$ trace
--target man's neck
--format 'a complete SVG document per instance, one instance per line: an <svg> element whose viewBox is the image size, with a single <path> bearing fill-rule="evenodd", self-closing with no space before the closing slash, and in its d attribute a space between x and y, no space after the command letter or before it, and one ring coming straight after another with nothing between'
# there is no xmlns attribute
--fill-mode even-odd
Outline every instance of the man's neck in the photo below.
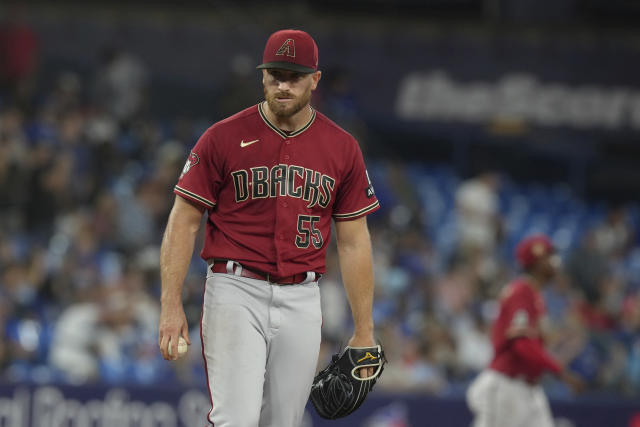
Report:
<svg viewBox="0 0 640 427"><path fill-rule="evenodd" d="M269 105L266 101L263 101L262 107L268 120L274 125L285 132L293 132L301 128L308 123L312 116L312 110L309 104L308 104L298 112L292 116L286 117L281 117L276 115L270 110Z"/></svg>

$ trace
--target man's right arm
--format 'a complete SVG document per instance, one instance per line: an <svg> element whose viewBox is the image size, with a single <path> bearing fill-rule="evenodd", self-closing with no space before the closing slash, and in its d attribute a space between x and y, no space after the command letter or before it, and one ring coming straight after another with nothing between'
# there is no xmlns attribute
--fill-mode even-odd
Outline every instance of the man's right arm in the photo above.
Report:
<svg viewBox="0 0 640 427"><path fill-rule="evenodd" d="M159 326L159 345L163 358L167 360L177 360L177 337L181 336L191 345L187 323L182 302L182 289L193 252L195 239L199 229L204 208L195 205L176 195L161 246L160 261L161 285L161 310ZM169 341L172 347L171 352L173 356L169 356L168 351Z"/></svg>

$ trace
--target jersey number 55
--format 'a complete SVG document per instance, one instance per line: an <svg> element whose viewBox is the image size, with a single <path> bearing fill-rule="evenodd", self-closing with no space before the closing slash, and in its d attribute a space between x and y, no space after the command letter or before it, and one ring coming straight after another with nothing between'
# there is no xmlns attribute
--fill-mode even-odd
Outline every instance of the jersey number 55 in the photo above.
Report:
<svg viewBox="0 0 640 427"><path fill-rule="evenodd" d="M316 224L320 221L320 216L302 215L298 215L297 227L298 235L296 236L295 243L298 248L307 249L311 243L316 249L320 249L323 245L323 237L320 230L316 228Z"/></svg>

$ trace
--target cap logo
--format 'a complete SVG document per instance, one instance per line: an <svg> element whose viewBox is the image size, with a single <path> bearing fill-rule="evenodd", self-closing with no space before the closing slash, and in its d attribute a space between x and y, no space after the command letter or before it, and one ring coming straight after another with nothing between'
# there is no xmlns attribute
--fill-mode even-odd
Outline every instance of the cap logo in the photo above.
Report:
<svg viewBox="0 0 640 427"><path fill-rule="evenodd" d="M285 55L291 57L295 57L295 42L292 38L288 38L277 51L275 55Z"/></svg>

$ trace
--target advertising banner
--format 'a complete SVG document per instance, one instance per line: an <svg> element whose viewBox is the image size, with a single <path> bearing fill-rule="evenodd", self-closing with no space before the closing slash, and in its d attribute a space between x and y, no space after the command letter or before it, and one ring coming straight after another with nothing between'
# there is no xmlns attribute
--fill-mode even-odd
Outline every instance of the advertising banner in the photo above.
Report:
<svg viewBox="0 0 640 427"><path fill-rule="evenodd" d="M0 426L5 427L200 427L205 425L205 414L210 410L210 402L205 390L169 386L163 387L133 387L30 385L0 385ZM421 395L384 394L374 392L358 411L343 419L328 421L320 419L309 404L301 427L461 427L470 425L471 417L462 398L438 398ZM640 402L629 402L580 401L576 402L552 402L557 427L640 427Z"/></svg>
<svg viewBox="0 0 640 427"><path fill-rule="evenodd" d="M430 25L401 28L394 26L357 28L314 25L305 27L318 42L320 67L325 81L319 86L320 98L334 104L342 114L352 110L371 121L481 124L494 120L514 120L533 127L636 132L640 129L640 43L636 39L613 34L564 30L555 33L506 31L492 32L477 28L449 27ZM72 25L44 14L35 14L31 21L38 35L47 42L42 45L43 62L54 68L56 64L89 70L98 66L97 48L112 40L140 59L150 72L155 102L166 102L180 108L202 101L207 105L205 112L216 114L207 93L215 93L223 97L230 85L242 81L239 86L261 98L260 76L255 67L260 61L268 31L260 26L243 27L243 35L230 42L228 34L236 30L236 22L221 22L196 28L191 25L175 23L168 28L152 21L130 19L94 21L76 18ZM200 96L177 101L173 92L161 85L168 82L181 85L181 91L192 90Z"/></svg>

